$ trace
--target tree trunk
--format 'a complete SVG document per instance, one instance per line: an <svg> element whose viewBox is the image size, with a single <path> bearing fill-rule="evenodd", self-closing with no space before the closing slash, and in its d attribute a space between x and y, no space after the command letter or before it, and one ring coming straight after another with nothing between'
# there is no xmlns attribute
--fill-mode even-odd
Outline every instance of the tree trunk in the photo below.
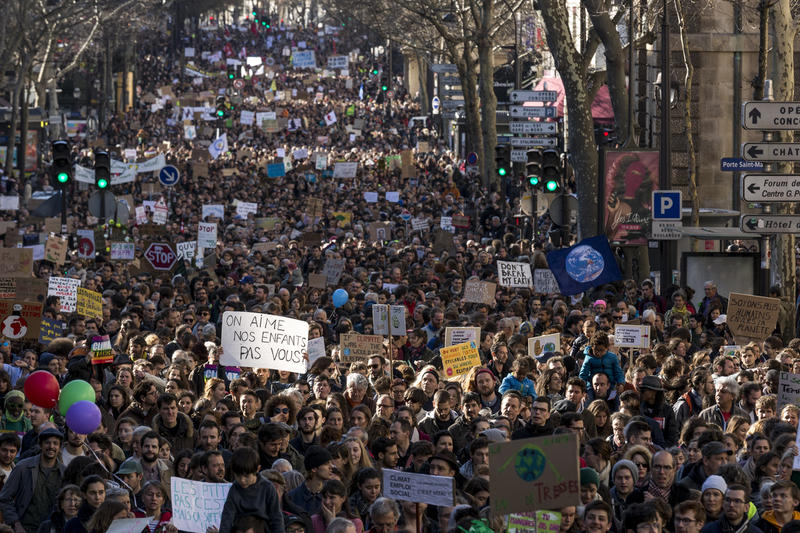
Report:
<svg viewBox="0 0 800 533"><path fill-rule="evenodd" d="M764 83L766 79L769 41L769 32L768 28L770 8L772 4L772 0L762 0L759 4L759 42L758 65L758 73L752 84L754 88L754 100L762 100L764 96Z"/></svg>
<svg viewBox="0 0 800 533"><path fill-rule="evenodd" d="M689 197L692 205L691 220L690 224L695 227L699 227L699 206L697 182L697 165L693 129L692 96L692 86L694 74L694 68L689 47L685 16L683 9L682 0L674 0L681 42L681 46L685 69L684 116L685 135L687 140ZM662 90L667 90L667 82L662 80ZM699 240L694 239L695 246L699 245Z"/></svg>
<svg viewBox="0 0 800 533"><path fill-rule="evenodd" d="M628 94L626 84L626 58L621 43L620 37L615 25L609 13L607 3L596 0L584 0L583 4L588 12L593 27L604 46L606 62L606 80L614 113L616 134L619 140L627 139L629 134L628 107ZM629 47L633 40L633 36L629 36Z"/></svg>
<svg viewBox="0 0 800 533"><path fill-rule="evenodd" d="M579 208L578 217L578 230L579 238L586 238L598 234L598 157L594 134L590 103L587 97L586 81L579 56L569 29L567 12L563 0L540 0L541 13L547 32L547 42L564 85L566 100L569 112L568 149L570 162L575 173Z"/></svg>
<svg viewBox="0 0 800 533"><path fill-rule="evenodd" d="M794 41L795 33L789 0L776 0L772 6L770 14L772 30L771 77L773 81L774 97L775 101L791 101L794 97ZM796 281L795 270L795 236L791 234L772 235L771 276L771 284L780 286L781 299L788 304L787 308L791 309L790 323L793 329L795 322L794 318ZM792 142L795 134L790 131L773 133L773 140L783 142ZM795 214L795 203L779 203L777 210L779 214ZM785 163L775 165L777 172L792 174L792 164Z"/></svg>
<svg viewBox="0 0 800 533"><path fill-rule="evenodd" d="M504 187L503 178L497 175L495 167L495 148L497 144L496 123L496 117L497 101L494 93L493 74L494 73L492 40L488 33L494 15L492 5L493 0L483 0L482 29L477 44L480 67L480 91L482 143L482 157L485 161L484 171L488 177L488 181L491 185L491 189L501 193L501 197L504 198ZM509 180L509 175L504 178Z"/></svg>
<svg viewBox="0 0 800 533"><path fill-rule="evenodd" d="M22 86L24 78L23 72L20 68L17 75L17 79L11 95L11 120L9 130L9 135L7 145L6 161L4 162L5 174L8 176L13 176L13 159L16 137L16 132L19 122L19 103L21 98Z"/></svg>

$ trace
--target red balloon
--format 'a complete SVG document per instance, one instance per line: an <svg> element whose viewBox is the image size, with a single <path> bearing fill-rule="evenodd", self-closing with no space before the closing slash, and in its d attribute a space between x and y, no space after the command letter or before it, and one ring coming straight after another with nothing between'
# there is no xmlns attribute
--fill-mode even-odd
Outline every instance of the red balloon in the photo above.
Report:
<svg viewBox="0 0 800 533"><path fill-rule="evenodd" d="M34 372L25 380L24 387L24 392L27 398L33 404L40 407L50 409L56 406L60 392L60 388L56 377L48 371L39 370Z"/></svg>

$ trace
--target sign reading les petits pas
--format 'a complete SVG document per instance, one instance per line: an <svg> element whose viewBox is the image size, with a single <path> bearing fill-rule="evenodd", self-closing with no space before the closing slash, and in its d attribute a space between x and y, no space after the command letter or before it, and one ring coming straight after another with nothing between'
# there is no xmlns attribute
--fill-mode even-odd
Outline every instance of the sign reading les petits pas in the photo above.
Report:
<svg viewBox="0 0 800 533"><path fill-rule="evenodd" d="M731 331L736 338L741 337L762 340L771 335L776 326L780 310L780 299L737 293L730 293L726 321Z"/></svg>
<svg viewBox="0 0 800 533"><path fill-rule="evenodd" d="M497 443L492 443L489 448L491 506L493 515L506 515L512 513L529 511L533 509L555 509L580 504L579 463L579 455L577 434L561 434L555 435Z"/></svg>

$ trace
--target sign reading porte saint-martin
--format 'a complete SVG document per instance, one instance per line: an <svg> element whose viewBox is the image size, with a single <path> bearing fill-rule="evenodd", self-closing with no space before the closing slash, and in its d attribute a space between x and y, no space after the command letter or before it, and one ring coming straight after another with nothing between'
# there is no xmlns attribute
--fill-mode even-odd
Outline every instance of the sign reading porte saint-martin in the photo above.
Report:
<svg viewBox="0 0 800 533"><path fill-rule="evenodd" d="M743 103L742 112L742 125L745 129L756 130L800 130L800 102L751 101Z"/></svg>
<svg viewBox="0 0 800 533"><path fill-rule="evenodd" d="M800 175L770 174L744 174L742 177L741 188L741 198L749 202L779 202L798 201L800 198Z"/></svg>

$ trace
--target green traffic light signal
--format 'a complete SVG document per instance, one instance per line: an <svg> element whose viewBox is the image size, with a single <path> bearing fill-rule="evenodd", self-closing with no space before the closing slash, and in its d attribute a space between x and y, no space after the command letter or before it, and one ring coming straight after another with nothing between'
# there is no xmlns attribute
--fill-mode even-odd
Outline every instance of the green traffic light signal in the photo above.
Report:
<svg viewBox="0 0 800 533"><path fill-rule="evenodd" d="M224 110L219 110L217 111L217 115L219 118L223 118L224 116Z"/></svg>
<svg viewBox="0 0 800 533"><path fill-rule="evenodd" d="M497 169L497 171L498 175L503 176L504 176L507 174L507 170L505 168L501 167Z"/></svg>
<svg viewBox="0 0 800 533"><path fill-rule="evenodd" d="M378 69L373 69L372 72L373 75L378 75L379 71Z"/></svg>
<svg viewBox="0 0 800 533"><path fill-rule="evenodd" d="M540 178L537 176L529 176L529 184L532 186L538 186L540 182Z"/></svg>
<svg viewBox="0 0 800 533"><path fill-rule="evenodd" d="M104 189L108 186L108 182L106 179L102 178L98 179L96 184L98 188L103 189Z"/></svg>
<svg viewBox="0 0 800 533"><path fill-rule="evenodd" d="M64 172L59 172L57 175L57 181L62 184L64 184L68 182L69 181L69 177L68 173Z"/></svg>
<svg viewBox="0 0 800 533"><path fill-rule="evenodd" d="M253 11L252 12L252 16L255 16L253 17L257 16L257 12L255 10Z"/></svg>
<svg viewBox="0 0 800 533"><path fill-rule="evenodd" d="M234 79L235 75L233 73L229 73L228 76L229 79L232 80Z"/></svg>
<svg viewBox="0 0 800 533"><path fill-rule="evenodd" d="M269 26L266 21L262 21L262 26L269 27Z"/></svg>
<svg viewBox="0 0 800 533"><path fill-rule="evenodd" d="M382 92L383 91L387 91L388 90L388 86L385 84L384 83L381 87Z"/></svg>
<svg viewBox="0 0 800 533"><path fill-rule="evenodd" d="M548 180L545 185L546 190L549 192L553 192L557 190L558 188L558 182L554 180Z"/></svg>

